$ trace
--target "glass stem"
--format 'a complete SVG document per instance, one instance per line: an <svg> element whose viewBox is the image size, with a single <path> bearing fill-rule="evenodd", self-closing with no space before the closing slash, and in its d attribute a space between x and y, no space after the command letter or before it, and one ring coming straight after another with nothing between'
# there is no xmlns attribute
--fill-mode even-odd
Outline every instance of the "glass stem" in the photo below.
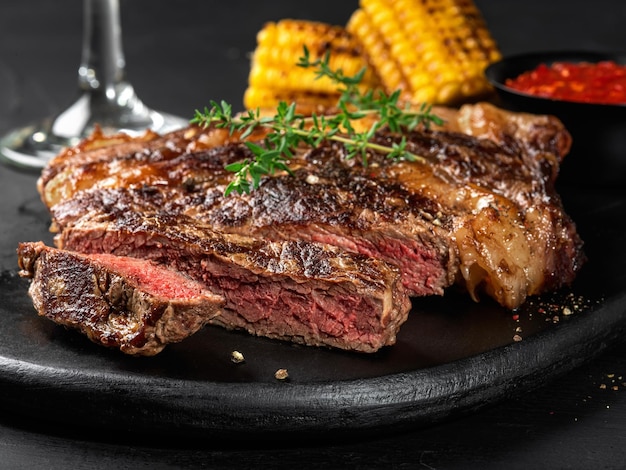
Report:
<svg viewBox="0 0 626 470"><path fill-rule="evenodd" d="M137 96L133 87L125 78L125 61L122 45L122 33L119 0L84 0L82 54L78 75L79 98L68 107L55 116L45 118L38 122L13 131L0 139L0 160L24 168L40 169L65 147L77 144L82 139L91 135L98 127L106 134L122 132L132 135L141 135L148 129L161 133L170 132L188 126L188 120L147 107Z"/></svg>
<svg viewBox="0 0 626 470"><path fill-rule="evenodd" d="M115 132L119 130L125 130L129 132L138 132L154 126L162 121L161 116L146 107L137 96L132 86L125 78L125 62L122 45L122 36L119 0L84 0L83 39L82 56L78 74L78 84L81 95L79 99L56 118L52 126L52 134L61 138L80 138L90 135L96 125L106 132Z"/></svg>
<svg viewBox="0 0 626 470"><path fill-rule="evenodd" d="M84 20L83 24L84 30L84 37L81 64L79 68L79 85L82 91L98 93L102 92L111 99L116 93L116 86L123 82L125 75L125 63L122 45L121 24L118 0L84 0Z"/></svg>

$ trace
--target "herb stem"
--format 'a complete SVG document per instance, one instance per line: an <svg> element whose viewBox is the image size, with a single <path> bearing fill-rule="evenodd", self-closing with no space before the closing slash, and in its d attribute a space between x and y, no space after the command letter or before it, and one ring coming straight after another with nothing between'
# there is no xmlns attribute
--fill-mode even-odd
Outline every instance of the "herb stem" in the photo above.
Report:
<svg viewBox="0 0 626 470"><path fill-rule="evenodd" d="M205 108L204 112L196 111L191 123L228 129L230 133L241 132L241 138L255 158L227 165L226 170L234 172L234 178L226 189L225 196L231 192L246 193L259 186L262 175L273 175L277 170L289 172L288 162L293 157L295 149L302 144L316 146L325 140L343 143L347 151L346 158L353 158L359 154L365 167L368 162L368 150L386 154L388 159L426 162L427 158L411 153L406 149L407 143L405 137L389 146L371 142L376 132L385 127L396 134L422 126L427 129L431 124L442 125L444 120L431 113L431 107L423 103L417 111L407 107L401 108L398 103L400 96L400 91L387 95L381 91L361 93L358 87L365 70L361 71L353 77L347 77L339 70L331 70L329 66L329 53L325 54L323 58L312 61L308 49L304 46L304 53L297 66L314 68L317 78L326 76L338 84L339 97L336 114L304 116L296 113L296 103L279 102L274 117L264 117L258 108L233 117L231 104L211 102L211 108ZM376 115L370 128L363 132L356 132L353 122L371 115ZM260 127L268 129L261 146L245 139Z"/></svg>

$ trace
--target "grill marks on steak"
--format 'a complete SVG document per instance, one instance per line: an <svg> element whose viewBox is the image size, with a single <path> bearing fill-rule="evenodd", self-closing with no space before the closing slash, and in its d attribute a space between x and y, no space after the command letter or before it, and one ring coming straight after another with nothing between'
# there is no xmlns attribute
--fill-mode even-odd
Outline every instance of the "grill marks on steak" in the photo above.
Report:
<svg viewBox="0 0 626 470"><path fill-rule="evenodd" d="M79 330L94 342L109 347L116 347L126 354L149 356L157 354L169 343L178 342L196 332L219 313L224 299L210 292L200 283L190 279L180 273L145 260L100 254L88 255L47 247L41 242L19 244L18 259L22 276L32 278L29 293L39 314L67 327Z"/></svg>
<svg viewBox="0 0 626 470"><path fill-rule="evenodd" d="M432 222L435 218L446 219L434 207L428 212L428 201L407 193L389 196L375 188L375 183L345 173L341 179L329 176L326 183L301 184L300 178L306 179L309 173L304 169L295 171L295 176L277 177L269 180L247 200L243 197L223 198L223 187L198 188L180 187L155 187L121 191L107 189L84 191L71 200L54 206L52 212L56 224L62 227L72 226L75 219L109 204L117 205L120 199L131 198L132 202L124 203L136 210L152 212L161 209L168 214L184 214L218 228L222 232L242 233L273 240L302 240L338 246L351 252L382 259L391 264L399 266L407 289L414 295L443 294L443 289L453 283L457 259L451 247ZM180 169L188 161L194 163L193 155L184 161L180 160ZM357 189L354 179L363 181L364 188ZM410 207L418 208L415 215L405 210ZM347 182L350 186L345 190L338 182ZM396 208L384 208L390 204Z"/></svg>
<svg viewBox="0 0 626 470"><path fill-rule="evenodd" d="M150 260L188 274L226 300L220 314L211 322L229 328L243 329L253 334L313 345L326 345L355 351L372 352L383 346L393 344L400 326L407 318L410 304L396 269L379 260L347 253L334 247L300 241L268 242L248 237L216 233L208 226L185 216L138 210L131 201L118 194L116 206L103 206L61 233L56 243L65 249L85 253L108 253L119 256L130 256Z"/></svg>
<svg viewBox="0 0 626 470"><path fill-rule="evenodd" d="M354 162L342 159L341 150L335 146L324 146L305 154L306 162L291 175L268 178L257 191L228 200L210 197L198 204L193 202L193 194L179 205L195 217L209 221L221 230L251 233L276 239L302 238L336 244L346 249L381 258L400 267L407 290L414 295L440 294L457 279L476 297L483 291L506 307L515 308L528 296L556 288L572 281L583 260L580 240L573 222L565 213L553 186L552 167L547 165L549 173L545 174L546 161L499 150L493 143L439 132L414 134L408 137L419 153L442 161L436 165L408 162L389 164L381 160L363 168ZM198 193L203 194L212 190L200 185Z"/></svg>
<svg viewBox="0 0 626 470"><path fill-rule="evenodd" d="M102 187L128 188L134 207L161 208L169 214L184 214L209 224L222 232L240 233L276 240L303 240L331 244L353 252L382 259L399 267L405 287L410 295L438 295L455 282L462 284L475 299L483 291L506 307L515 308L528 296L556 288L572 281L583 260L581 242L554 189L554 178L558 168L558 157L539 148L534 152L527 152L510 137L508 146L458 133L435 131L410 133L407 137L411 150L436 163L404 162L389 164L382 155L371 154L369 167L364 167L354 160L345 160L342 146L326 144L302 154L293 161L293 175L279 175L264 179L260 188L247 195L222 197L229 175L223 169L224 164L249 156L243 145L236 143L195 153L184 153L173 159L149 164L133 163L131 159L109 162L97 172L103 182L65 202L52 206L53 219L61 227L69 226L91 206L108 199L114 202L119 195ZM125 179L124 174L132 169L135 179L145 169L147 187L140 187ZM388 144L399 137L382 133L377 138ZM118 171L110 173L114 164Z"/></svg>
<svg viewBox="0 0 626 470"><path fill-rule="evenodd" d="M428 162L391 163L382 155L370 153L368 166L346 159L343 146L324 144L315 149L304 149L292 162L293 175L280 174L263 179L261 187L248 195L222 196L231 176L223 165L252 156L238 138L215 129L192 128L162 137L150 136L147 143L107 141L98 137L66 152L68 159L57 158L44 170L38 184L42 198L51 211L58 246L72 250L151 259L191 275L225 299L224 307L214 323L269 337L369 351L392 342L409 309L408 295L440 294L455 282L465 286L475 299L483 291L508 308L518 307L526 297L571 283L584 258L574 224L565 213L554 186L559 164L572 140L556 118L509 113L485 104L462 107L460 111L442 110L448 121L446 128L407 134L409 150L428 158ZM386 144L399 138L383 131L375 137Z"/></svg>
<svg viewBox="0 0 626 470"><path fill-rule="evenodd" d="M338 158L313 166L305 164L291 175L278 176L266 179L261 187L250 194L231 198L206 198L200 205L181 201L179 206L195 218L207 221L223 231L252 234L272 239L301 239L332 244L353 252L382 259L399 267L406 288L413 295L441 294L454 280L457 258L443 231L431 222L437 218L445 219L440 207L431 200L408 192L395 182L366 177L359 168L348 168ZM212 191L202 184L199 193Z"/></svg>

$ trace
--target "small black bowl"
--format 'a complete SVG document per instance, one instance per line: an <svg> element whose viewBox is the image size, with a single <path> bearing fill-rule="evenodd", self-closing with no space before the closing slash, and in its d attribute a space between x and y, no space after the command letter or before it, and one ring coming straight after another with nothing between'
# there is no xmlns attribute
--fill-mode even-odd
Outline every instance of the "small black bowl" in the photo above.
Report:
<svg viewBox="0 0 626 470"><path fill-rule="evenodd" d="M559 181L590 186L622 186L626 181L626 105L598 104L568 101L535 96L517 91L504 85L507 79L514 78L543 64L549 65L555 62L566 62L573 63L588 62L595 63L608 60L614 61L619 64L626 64L626 54L587 52L539 52L507 57L489 66L485 72L486 77L496 90L500 106L506 109L537 114L547 114L556 116L561 120L573 137L572 149L563 161Z"/></svg>

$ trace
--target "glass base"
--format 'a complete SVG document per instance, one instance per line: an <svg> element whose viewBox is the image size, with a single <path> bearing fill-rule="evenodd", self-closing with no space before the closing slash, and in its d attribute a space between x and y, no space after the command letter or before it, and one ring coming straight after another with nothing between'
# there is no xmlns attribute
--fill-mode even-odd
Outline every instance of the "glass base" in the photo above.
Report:
<svg viewBox="0 0 626 470"><path fill-rule="evenodd" d="M65 132L63 136L53 130L58 126L60 117L50 118L28 126L11 131L0 139L0 161L25 169L41 169L55 156L66 147L75 145L83 138L91 134L94 128L92 124L76 130L76 135L72 135ZM179 117L144 108L146 120L139 127L136 121L127 126L123 124L113 125L109 122L103 122L101 126L102 130L105 134L124 132L131 135L139 135L149 129L161 134L180 129L188 125L189 121Z"/></svg>

